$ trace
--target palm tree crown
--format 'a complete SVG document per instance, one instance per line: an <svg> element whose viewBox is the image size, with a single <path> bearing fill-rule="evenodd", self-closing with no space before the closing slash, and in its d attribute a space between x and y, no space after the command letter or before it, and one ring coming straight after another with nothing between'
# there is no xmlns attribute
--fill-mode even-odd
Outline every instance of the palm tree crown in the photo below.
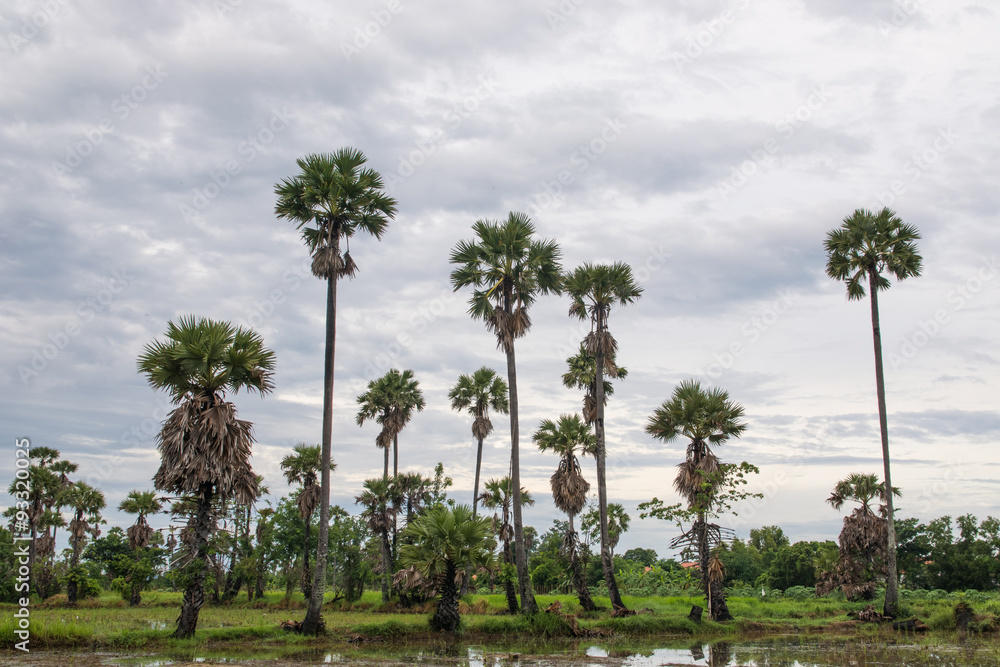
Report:
<svg viewBox="0 0 1000 667"><path fill-rule="evenodd" d="M359 426L372 419L383 427L376 439L376 445L386 451L384 476L388 476L388 451L393 445L399 434L412 417L413 411L422 411L425 406L425 400L412 371L408 369L401 372L391 368L385 375L368 383L367 390L356 398L360 406L356 419ZM398 472L394 465L394 475Z"/></svg>
<svg viewBox="0 0 1000 667"><path fill-rule="evenodd" d="M560 293L560 251L554 240L533 240L535 227L526 214L512 211L505 221L478 220L472 227L477 239L468 241L460 241L452 251L450 262L458 266L451 272L451 281L455 290L469 286L473 287L469 313L476 319L481 319L496 336L500 347L506 351L512 348L515 339L525 336L531 324L528 309L534 302L538 294Z"/></svg>
<svg viewBox="0 0 1000 667"><path fill-rule="evenodd" d="M831 278L846 282L848 299L858 300L867 296L864 280L874 277L875 288L879 291L885 291L891 285L883 273L890 273L899 280L920 275L922 268L922 257L918 254L915 242L921 238L915 227L905 223L890 209L884 208L877 213L861 209L844 219L842 226L828 233L824 245L828 255L826 271Z"/></svg>
<svg viewBox="0 0 1000 667"><path fill-rule="evenodd" d="M457 411L466 410L474 419L472 427L473 436L477 438L486 438L494 429L488 413L491 409L501 414L507 414L509 410L508 389L506 382L492 369L485 366L472 373L460 375L456 384L448 394L452 409Z"/></svg>
<svg viewBox="0 0 1000 667"><path fill-rule="evenodd" d="M557 470L549 479L556 507L571 516L579 513L585 505L590 485L583 477L581 468L576 456L577 452L594 455L596 446L596 439L589 427L577 414L572 415L561 415L557 421L547 419L542 421L532 438L541 451L552 451L561 457Z"/></svg>
<svg viewBox="0 0 1000 667"><path fill-rule="evenodd" d="M341 239L349 239L360 229L380 239L396 211L396 200L382 192L384 185L381 174L364 166L368 159L362 152L347 146L331 154L311 154L296 161L301 173L293 178L285 179L274 188L278 199L275 210L278 217L292 220L301 232L313 258L312 271L317 277L328 279L354 275L357 268L348 251L341 254L339 245Z"/></svg>
<svg viewBox="0 0 1000 667"><path fill-rule="evenodd" d="M838 481L833 491L827 501L834 509L839 510L848 501L853 501L860 504L860 509L867 513L872 513L870 506L872 499L879 498L883 503L886 501L885 482L880 482L876 474L853 473ZM897 487L893 487L893 496L901 497L901 490Z"/></svg>
<svg viewBox="0 0 1000 667"><path fill-rule="evenodd" d="M712 450L712 446L721 445L731 438L738 438L746 429L746 424L740 421L744 413L742 406L730 400L727 392L719 388L702 389L699 382L692 380L684 380L676 387L670 399L657 408L649 419L646 429L648 434L666 443L684 435L689 440L685 461L678 466L679 471L674 484L677 491L688 500L690 506L705 509L709 506L716 487L722 480L713 479L720 469L720 462Z"/></svg>

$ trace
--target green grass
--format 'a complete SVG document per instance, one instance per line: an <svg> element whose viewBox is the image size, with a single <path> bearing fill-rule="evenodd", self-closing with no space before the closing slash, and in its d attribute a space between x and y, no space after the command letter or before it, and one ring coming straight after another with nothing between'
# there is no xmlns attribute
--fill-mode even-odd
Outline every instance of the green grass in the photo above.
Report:
<svg viewBox="0 0 1000 667"><path fill-rule="evenodd" d="M406 642L433 639L428 622L434 603L406 609L393 602L383 604L379 592L367 592L357 603L329 603L323 612L328 634L320 639L305 637L280 630L281 621L303 619L305 603L299 594L289 603L280 591L272 591L249 605L244 597L230 604L203 606L195 638L182 641L171 638L181 603L180 592L156 591L144 593L141 606L131 609L112 593L68 607L60 598L31 606L31 646L41 648L87 647L128 650L151 648L174 650L219 645L266 647L300 645L306 648L349 642ZM703 597L624 597L627 606L638 613L633 616L611 618L608 598L595 597L600 610L583 614L575 595L541 595L536 597L541 613L533 617L507 614L504 595L469 595L462 600L462 631L467 638L556 640L582 634L610 639L685 637L716 639L788 633L855 634L864 638L893 630L850 623L847 613L861 610L866 604L834 599L730 598L728 604L736 622L717 624L705 617L697 624L687 618L693 604L705 607ZM901 602L902 618L918 617L938 633L955 633L954 608L961 596L908 596ZM977 617L970 632L996 634L1000 629L1000 598L993 596L969 601ZM13 605L0 605L0 647L9 648L17 641ZM543 613L558 601L560 614Z"/></svg>

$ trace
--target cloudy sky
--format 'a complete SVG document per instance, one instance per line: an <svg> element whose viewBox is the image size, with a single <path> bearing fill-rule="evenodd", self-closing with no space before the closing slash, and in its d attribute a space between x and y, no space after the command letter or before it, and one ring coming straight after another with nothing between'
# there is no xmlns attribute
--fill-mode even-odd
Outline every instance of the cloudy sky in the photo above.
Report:
<svg viewBox="0 0 1000 667"><path fill-rule="evenodd" d="M115 506L130 489L148 489L159 461L153 438L170 404L136 372L136 357L175 317L190 313L254 326L277 353L276 391L265 398L237 395L240 416L256 424L254 465L277 496L288 492L277 464L296 442L320 442L325 286L309 274L307 252L292 224L274 217L274 184L296 174L298 157L350 145L364 151L398 201L398 215L381 242L358 236L350 246L360 273L340 288L336 374L333 501L351 508L364 479L381 471L375 426L355 426L355 396L390 367L414 369L428 402L400 437L400 467L429 474L441 460L460 500L471 498L474 452L468 417L449 410L446 394L458 376L486 364L504 373L504 358L483 325L466 316L468 294L450 290L448 254L476 220L526 211L543 237L559 241L566 269L588 260L630 262L645 291L639 303L611 312L611 326L628 372L608 408L609 496L634 514L620 548L651 547L666 555L675 526L639 519L634 506L655 496L675 502L671 481L684 446L658 444L642 431L648 416L685 377L723 387L746 408L747 434L719 450L723 459L756 463L764 500L720 521L744 537L753 526L780 524L793 539L834 539L842 517L823 502L836 481L851 471L881 471L869 309L824 275L823 237L856 208L891 207L922 232L924 276L895 285L881 297L894 483L902 488L901 517L1000 513L1000 419L998 385L1000 67L998 6L987 0L787 0L447 3L437 0L144 2L7 0L0 10L0 381L6 457L0 468L10 478L16 436L59 449ZM524 520L544 532L558 515L547 491L556 458L533 451L529 438L541 419L578 410L580 396L559 383L566 361L587 329L568 317L566 296L538 300L530 334L518 343L523 479L538 501ZM484 478L507 474L509 439L502 417L485 450ZM124 526L128 519L111 510L109 523Z"/></svg>

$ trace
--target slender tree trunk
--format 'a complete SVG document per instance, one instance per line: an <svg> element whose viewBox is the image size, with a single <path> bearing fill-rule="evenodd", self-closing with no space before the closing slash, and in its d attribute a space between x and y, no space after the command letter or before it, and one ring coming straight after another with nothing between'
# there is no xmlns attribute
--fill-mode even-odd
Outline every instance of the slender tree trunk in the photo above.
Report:
<svg viewBox="0 0 1000 667"><path fill-rule="evenodd" d="M390 543L388 534L388 530L384 530L381 537L382 545L382 567L383 571L382 584L382 600L384 604L390 600Z"/></svg>
<svg viewBox="0 0 1000 667"><path fill-rule="evenodd" d="M522 501L519 468L519 444L518 409L516 375L516 364L513 344L507 352L508 379L510 399L509 404L511 431L511 471L515 552L515 557L522 611L527 614L534 614L538 610L529 579L522 519Z"/></svg>
<svg viewBox="0 0 1000 667"><path fill-rule="evenodd" d="M173 634L175 638L183 639L193 636L197 626L200 609L205 601L204 581L207 567L206 548L212 533L211 518L212 484L202 484L201 492L197 503L196 516L194 526L194 551L192 560L186 567L186 585L183 597L181 613L177 621L177 628Z"/></svg>
<svg viewBox="0 0 1000 667"><path fill-rule="evenodd" d="M575 546L575 538L572 549L569 555L572 575L577 594L581 607L585 611L593 611L597 608L590 596L585 574ZM571 535L575 533L574 522L574 515L570 514L568 517L568 529Z"/></svg>
<svg viewBox="0 0 1000 667"><path fill-rule="evenodd" d="M78 565L79 539L76 535L72 535L70 540L72 544L72 552L70 564L71 573ZM67 596L69 604L76 604L78 596L78 586L75 577L67 583ZM77 521L81 520L78 516Z"/></svg>
<svg viewBox="0 0 1000 667"><path fill-rule="evenodd" d="M595 356L595 394L597 418L595 423L597 475L601 545L601 561L610 600L613 610L626 609L619 592L614 572L613 559L608 528L608 521L606 471L606 455L604 417L604 395L603 378L604 354L599 344ZM599 325L598 332L603 331Z"/></svg>
<svg viewBox="0 0 1000 667"><path fill-rule="evenodd" d="M384 450L384 467L383 480L388 482L389 475L388 477L389 463L389 446L388 444Z"/></svg>
<svg viewBox="0 0 1000 667"><path fill-rule="evenodd" d="M312 579L314 574L310 569L309 563L310 539L310 517L304 518L304 549L303 553L304 559L300 585L305 599L310 601L312 589Z"/></svg>
<svg viewBox="0 0 1000 667"><path fill-rule="evenodd" d="M336 321L337 273L327 278L328 285L326 323L326 336L324 374L324 400L321 457L321 491L319 529L314 579L307 612L302 624L302 634L318 635L321 619L321 612L326 585L326 571L328 547L330 494L331 486L332 431ZM339 227L334 230L334 254L339 257L339 236L340 232Z"/></svg>
<svg viewBox="0 0 1000 667"><path fill-rule="evenodd" d="M474 486L474 492L472 508L473 508L473 518L477 517L478 497L481 469L482 454L484 438L478 438L478 443L476 467Z"/></svg>
<svg viewBox="0 0 1000 667"><path fill-rule="evenodd" d="M394 478L398 477L398 434L395 434L393 440L393 476Z"/></svg>
<svg viewBox="0 0 1000 667"><path fill-rule="evenodd" d="M505 594L508 606L508 612L516 615L519 611L519 606L517 598L517 592L513 582L509 579L505 579L504 584ZM512 551L512 547L509 543L504 546L504 559L506 563L513 564L514 559Z"/></svg>
<svg viewBox="0 0 1000 667"><path fill-rule="evenodd" d="M896 558L896 541L892 487L890 471L890 461L882 352L876 285L876 274L873 266L869 271L869 286L871 301L871 310L875 359L876 381L881 441L884 470L884 476L887 516L887 570L886 593L883 612L886 616L896 617L898 598L898 582Z"/></svg>

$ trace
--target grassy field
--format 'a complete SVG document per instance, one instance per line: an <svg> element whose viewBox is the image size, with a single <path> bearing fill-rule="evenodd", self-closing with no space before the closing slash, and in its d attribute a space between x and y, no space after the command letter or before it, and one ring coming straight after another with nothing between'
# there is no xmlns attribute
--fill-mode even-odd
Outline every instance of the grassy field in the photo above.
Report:
<svg viewBox="0 0 1000 667"><path fill-rule="evenodd" d="M355 604L329 603L323 613L328 632L323 638L307 638L280 629L282 620L302 620L305 605L300 596L288 602L276 591L249 605L244 598L228 605L206 605L201 611L197 634L192 640L174 640L170 636L180 609L181 593L146 592L141 607L130 608L113 593L68 607L61 596L31 607L31 647L36 648L62 648L83 647L124 650L224 645L237 642L242 646L301 646L305 648L341 643L401 643L431 639L428 620L433 604L403 610L394 603L382 605L379 594L371 591ZM537 595L540 609L559 601L562 613L543 613L533 617L507 615L504 596L496 595L466 597L461 605L464 638L494 641L531 638L539 640L578 636L614 638L687 637L707 639L738 638L776 634L899 634L888 628L852 621L847 613L860 610L866 605L822 598L809 600L731 598L728 605L736 621L719 624L706 619L697 624L686 618L693 604L703 605L703 599L684 597L625 597L626 604L638 614L622 618L610 618L608 599L594 599L605 610L582 614L575 596ZM901 618L918 617L936 633L955 634L955 599L904 600ZM1000 631L1000 598L972 603L977 617L972 632L994 634ZM0 645L9 650L15 642L14 605L0 605Z"/></svg>

